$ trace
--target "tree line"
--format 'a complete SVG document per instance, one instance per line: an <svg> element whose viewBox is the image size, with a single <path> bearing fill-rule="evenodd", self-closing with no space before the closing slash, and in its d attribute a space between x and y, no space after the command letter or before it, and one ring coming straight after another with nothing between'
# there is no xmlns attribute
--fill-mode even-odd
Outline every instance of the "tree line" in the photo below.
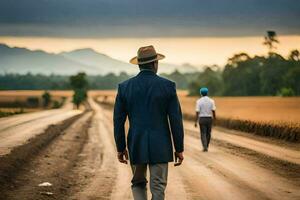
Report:
<svg viewBox="0 0 300 200"><path fill-rule="evenodd" d="M70 90L74 88L69 80L71 76L59 75L50 75L34 74L29 73L25 74L0 74L0 90ZM117 84L127 79L132 76L125 73L122 73L118 75L110 73L112 74L102 75L86 76L87 82L86 87L89 89L103 89L101 90L110 89L115 89Z"/></svg>
<svg viewBox="0 0 300 200"><path fill-rule="evenodd" d="M276 46L279 42L274 31L268 31L263 44L268 47L268 54L264 56L255 55L251 57L246 53L238 53L229 58L226 65L222 68L215 66L206 67L203 71L192 73L181 73L178 71L168 74L162 74L160 75L176 82L178 89L188 89L191 95L199 95L199 87L209 87L210 95L215 96L300 96L300 54L298 50L292 50L286 58L275 52ZM24 75L16 74L8 74L0 75L0 90L68 90L73 89L79 91L85 91L89 89L97 89L101 90L116 89L117 84L133 76L123 72L119 74L110 73L106 75L100 75L88 76L82 75L86 81L80 89L73 86L69 76L53 75L48 76L39 74L35 75L29 73ZM79 99L85 96L84 92L79 92Z"/></svg>
<svg viewBox="0 0 300 200"><path fill-rule="evenodd" d="M189 84L189 90L192 95L198 93L198 88L205 86L209 88L211 95L230 96L296 96L300 96L300 57L299 50L292 50L286 59L276 52L276 46L279 42L275 31L267 31L267 34L264 38L263 44L268 48L268 54L265 56L260 56L256 55L252 57L245 53L239 53L232 56L228 61L223 70L219 69L215 70L209 67L204 70L204 72L199 74L198 77Z"/></svg>
<svg viewBox="0 0 300 200"><path fill-rule="evenodd" d="M228 59L228 62L224 68L224 70L214 70L209 67L205 69L203 73L200 73L196 79L189 84L189 90L192 95L198 93L198 88L205 86L209 88L211 95L228 96L300 96L300 58L299 51L296 50L292 51L287 59L280 55L275 53L273 53L266 57L262 56L255 56L251 57L245 53L239 53Z"/></svg>
<svg viewBox="0 0 300 200"><path fill-rule="evenodd" d="M209 88L210 95L217 96L273 96L277 95L286 96L291 96L300 95L300 58L299 51L293 50L287 58L275 53L265 56L254 56L252 57L245 53L240 53L229 58L227 63L223 69L219 67L215 66L206 67L202 72L188 73L181 73L178 71L168 74L160 74L162 76L175 81L178 89L188 89L191 95L198 95L199 88L204 86ZM43 75L39 74L35 75L29 73L24 75L16 74L8 74L0 75L0 90L69 90L74 88L70 83L69 76L55 75ZM123 72L117 75L112 73L105 75L86 76L87 81L86 86L89 89L97 89L101 90L116 89L117 84L133 76Z"/></svg>
<svg viewBox="0 0 300 200"><path fill-rule="evenodd" d="M73 76L57 75L51 75L33 74L29 73L25 74L15 74L10 73L6 74L0 74L0 90L69 90L74 89L71 83L70 78ZM93 75L95 76L87 75L85 77L87 82L85 86L89 89L100 90L108 90L117 88L117 84L128 79L133 76L124 72L122 72L119 74L110 73L106 75ZM192 73L181 73L178 71L174 71L173 73L167 74L161 74L161 76L165 77L172 80L176 82L177 88L182 89L188 89L191 80L195 80L200 72Z"/></svg>

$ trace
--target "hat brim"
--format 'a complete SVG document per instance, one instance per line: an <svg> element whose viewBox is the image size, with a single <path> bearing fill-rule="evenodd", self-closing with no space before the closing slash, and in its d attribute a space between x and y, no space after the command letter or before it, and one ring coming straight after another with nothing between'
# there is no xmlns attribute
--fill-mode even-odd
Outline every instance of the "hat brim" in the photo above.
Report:
<svg viewBox="0 0 300 200"><path fill-rule="evenodd" d="M157 60L161 60L165 58L165 56L161 54L157 53L157 57L153 59L141 62L139 62L137 56L129 60L131 61L128 61L132 64L138 65L140 64L144 64L153 62Z"/></svg>

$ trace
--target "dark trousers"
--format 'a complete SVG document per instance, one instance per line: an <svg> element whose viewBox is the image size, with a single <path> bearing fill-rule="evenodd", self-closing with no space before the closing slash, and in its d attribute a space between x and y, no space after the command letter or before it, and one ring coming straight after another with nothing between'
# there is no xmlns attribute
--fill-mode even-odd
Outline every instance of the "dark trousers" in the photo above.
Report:
<svg viewBox="0 0 300 200"><path fill-rule="evenodd" d="M212 118L210 117L200 117L199 120L200 131L201 135L201 139L202 145L204 150L206 150L208 149L211 137L212 120Z"/></svg>

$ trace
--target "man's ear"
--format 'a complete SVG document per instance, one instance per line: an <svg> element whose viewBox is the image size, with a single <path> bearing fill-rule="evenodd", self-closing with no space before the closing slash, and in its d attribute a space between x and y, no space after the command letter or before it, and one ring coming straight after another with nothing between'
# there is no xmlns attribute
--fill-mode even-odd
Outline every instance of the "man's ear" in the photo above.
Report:
<svg viewBox="0 0 300 200"><path fill-rule="evenodd" d="M158 61L155 61L154 64L154 68L156 73L158 70Z"/></svg>

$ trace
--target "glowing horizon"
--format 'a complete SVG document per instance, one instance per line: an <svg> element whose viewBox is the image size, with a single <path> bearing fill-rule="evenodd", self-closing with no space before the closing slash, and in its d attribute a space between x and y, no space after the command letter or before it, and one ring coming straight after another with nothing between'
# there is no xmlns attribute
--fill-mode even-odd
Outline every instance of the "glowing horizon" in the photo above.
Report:
<svg viewBox="0 0 300 200"><path fill-rule="evenodd" d="M156 50L161 53L166 55L166 59L162 62L180 64L189 63L196 66L211 65L216 64L222 66L226 63L227 59L236 53L244 52L249 54L250 56L257 55L267 55L267 47L262 45L263 37L181 37L165 38L161 37L153 38L64 38L42 37L22 37L0 36L0 42L12 47L23 47L32 50L42 50L51 53L59 53L63 51L70 51L83 48L91 48L98 52L126 62L132 57L136 55L136 52L139 47L151 44L155 46ZM296 35L292 35L290 36L279 36L278 38L280 42L277 46L276 52L286 57L292 49L300 49L300 36Z"/></svg>

